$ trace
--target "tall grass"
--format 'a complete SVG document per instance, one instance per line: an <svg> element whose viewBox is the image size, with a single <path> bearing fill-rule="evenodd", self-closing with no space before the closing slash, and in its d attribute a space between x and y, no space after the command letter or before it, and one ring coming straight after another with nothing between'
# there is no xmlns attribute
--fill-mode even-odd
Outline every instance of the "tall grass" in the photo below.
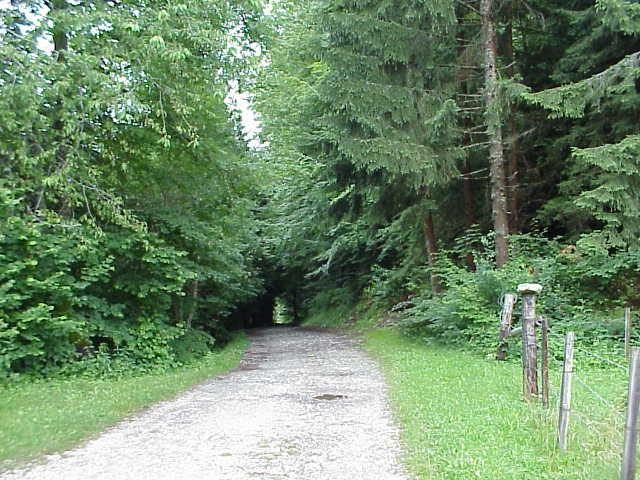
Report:
<svg viewBox="0 0 640 480"><path fill-rule="evenodd" d="M626 382L625 372L615 368L604 370L592 367L576 358L576 373L584 383L597 391L599 398L576 381L574 388L574 399L568 452L562 453L555 448L556 408L555 402L559 383L558 367L552 375L552 406L548 411L538 405L527 405L521 399L522 372L517 362L499 362L463 351L415 341L386 330L377 330L367 334L366 345L380 361L389 383L392 402L403 431L408 467L419 479L432 480L478 479L523 480L604 480L617 478L621 448Z"/></svg>

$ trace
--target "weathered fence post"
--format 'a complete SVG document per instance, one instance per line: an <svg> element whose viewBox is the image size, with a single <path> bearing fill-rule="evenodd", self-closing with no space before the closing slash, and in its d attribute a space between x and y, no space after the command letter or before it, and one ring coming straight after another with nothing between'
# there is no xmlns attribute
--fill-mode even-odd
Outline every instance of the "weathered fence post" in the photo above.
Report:
<svg viewBox="0 0 640 480"><path fill-rule="evenodd" d="M544 317L540 317L541 325L541 365L542 387L542 403L546 409L549 405L549 360L548 337L548 320Z"/></svg>
<svg viewBox="0 0 640 480"><path fill-rule="evenodd" d="M628 401L625 428L621 475L621 480L631 480L635 479L636 465L636 456L638 425L638 409L640 402L640 349L634 347L631 351L631 356L629 374Z"/></svg>
<svg viewBox="0 0 640 480"><path fill-rule="evenodd" d="M538 395L536 341L535 327L536 317L535 311L536 301L536 297L542 289L542 286L538 284L520 284L517 288L518 293L521 294L523 307L522 320L523 351L522 355L523 369L523 391L525 400L530 401Z"/></svg>
<svg viewBox="0 0 640 480"><path fill-rule="evenodd" d="M501 316L500 330L499 337L499 342L496 357L497 360L505 360L507 355L507 347L508 343L507 340L511 330L513 309L517 297L511 293L505 293L503 301L503 306Z"/></svg>
<svg viewBox="0 0 640 480"><path fill-rule="evenodd" d="M574 344L575 336L573 332L567 332L565 341L563 371L561 389L560 396L561 394L560 402L558 428L558 445L561 450L567 450L567 442L571 402Z"/></svg>
<svg viewBox="0 0 640 480"><path fill-rule="evenodd" d="M624 347L625 357L629 360L630 352L630 344L632 329L631 311L630 307L625 307L624 312L625 328Z"/></svg>

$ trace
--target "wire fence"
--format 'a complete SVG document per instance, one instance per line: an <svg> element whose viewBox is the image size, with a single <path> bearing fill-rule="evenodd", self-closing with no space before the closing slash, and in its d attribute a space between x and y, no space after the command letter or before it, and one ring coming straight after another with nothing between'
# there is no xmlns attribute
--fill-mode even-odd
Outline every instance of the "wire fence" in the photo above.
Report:
<svg viewBox="0 0 640 480"><path fill-rule="evenodd" d="M600 452L612 461L621 461L620 479L625 480L635 479L635 470L637 419L630 424L629 413L632 409L637 411L639 403L629 400L627 393L633 390L629 386L632 369L627 358L631 348L630 344L632 319L628 308L625 312L625 322L624 351L596 352L586 340L578 336L572 344L571 359L569 363L569 394L570 408L566 405L567 397L559 386L568 372L562 364L566 359L558 355L558 347L565 345L566 332L561 333L552 327L546 327L552 365L549 365L551 380L547 386L549 394L548 405L552 408L551 415L557 413L557 442L560 447L566 447L567 441L572 448L581 448L597 444ZM525 389L527 380L526 366L530 360L524 358L527 353L523 350L523 373ZM562 441L562 425L569 429L569 438ZM539 322L538 327L546 324L546 322ZM568 416L563 423L563 415ZM629 449L631 440L634 445Z"/></svg>
<svg viewBox="0 0 640 480"><path fill-rule="evenodd" d="M624 356L604 356L589 350L589 344L585 345L580 337L576 338L573 377L573 392L570 413L570 422L567 446L574 450L587 450L595 452L612 470L617 471L622 463L622 453L624 442L627 375L628 369L624 364ZM620 477L626 480L633 477ZM556 369L559 373L561 368Z"/></svg>

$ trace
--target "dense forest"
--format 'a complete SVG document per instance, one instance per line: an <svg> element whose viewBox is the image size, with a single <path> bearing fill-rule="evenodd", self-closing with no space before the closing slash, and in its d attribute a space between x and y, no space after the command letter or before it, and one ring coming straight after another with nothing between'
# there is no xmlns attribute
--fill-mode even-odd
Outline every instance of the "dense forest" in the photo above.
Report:
<svg viewBox="0 0 640 480"><path fill-rule="evenodd" d="M180 364L226 340L230 329L270 323L274 310L293 323L331 315L344 324L365 315L392 316L407 332L485 348L494 347L500 298L523 280L543 283L542 308L553 324L567 323L597 341L621 334L615 325L601 320L612 308L640 302L640 3L630 0L436 0L427 2L366 0L281 0L263 4L253 1L33 0L0 3L0 376L26 372L78 371L107 363L142 369ZM247 97L260 124L258 131L246 129Z"/></svg>
<svg viewBox="0 0 640 480"><path fill-rule="evenodd" d="M591 338L603 340L620 334L617 324L598 320L615 306L637 302L639 246L638 120L640 3L625 1L484 1L385 2L373 1L280 2L266 20L268 63L259 74L256 103L264 124L265 155L270 161L290 165L290 172L270 200L285 241L277 258L297 278L288 285L303 285L306 316L326 315L327 307L355 320L369 310L402 312L391 316L410 332L474 345L484 350L494 345L501 296L526 280L544 284L542 308L553 324L568 323ZM289 303L300 296L288 291Z"/></svg>

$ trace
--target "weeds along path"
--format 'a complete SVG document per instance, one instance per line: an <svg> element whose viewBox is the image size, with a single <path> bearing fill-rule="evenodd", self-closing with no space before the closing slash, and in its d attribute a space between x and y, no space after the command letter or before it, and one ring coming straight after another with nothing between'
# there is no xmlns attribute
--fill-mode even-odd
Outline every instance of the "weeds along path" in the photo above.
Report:
<svg viewBox="0 0 640 480"><path fill-rule="evenodd" d="M122 480L200 479L233 480L255 479L399 480L408 478L400 463L401 451L398 431L389 412L384 381L374 362L362 352L354 340L345 335L294 328L278 328L255 331L251 337L252 344L238 369L201 385L174 400L160 403L143 413L122 422L81 447L59 455L49 456L41 463L0 474L0 480L32 479L37 480L55 479L74 480L99 479ZM73 423L73 412L69 412L69 421Z"/></svg>

